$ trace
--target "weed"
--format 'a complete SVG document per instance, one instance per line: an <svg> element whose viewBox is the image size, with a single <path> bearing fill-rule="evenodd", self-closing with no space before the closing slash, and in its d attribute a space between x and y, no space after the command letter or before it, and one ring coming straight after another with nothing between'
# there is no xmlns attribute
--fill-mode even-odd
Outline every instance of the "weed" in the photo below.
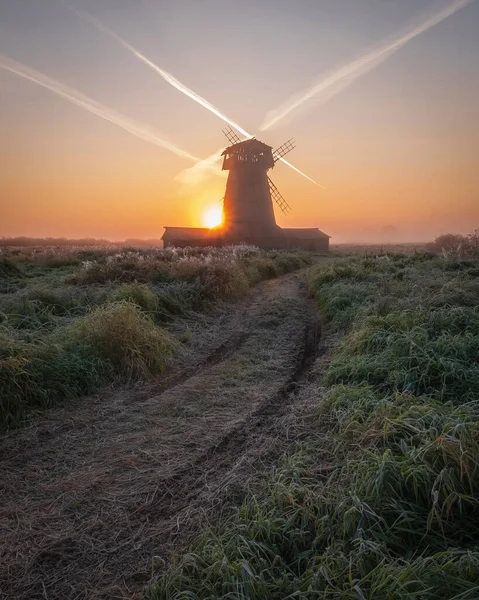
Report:
<svg viewBox="0 0 479 600"><path fill-rule="evenodd" d="M15 278L19 278L24 277L24 273L17 263L10 259L6 257L0 257L0 279Z"/></svg>
<svg viewBox="0 0 479 600"><path fill-rule="evenodd" d="M140 308L130 301L118 301L96 309L73 325L68 332L72 342L91 348L100 359L112 365L114 371L124 378L148 378L162 371L175 345L173 339L165 332L156 327L151 318L142 312Z"/></svg>

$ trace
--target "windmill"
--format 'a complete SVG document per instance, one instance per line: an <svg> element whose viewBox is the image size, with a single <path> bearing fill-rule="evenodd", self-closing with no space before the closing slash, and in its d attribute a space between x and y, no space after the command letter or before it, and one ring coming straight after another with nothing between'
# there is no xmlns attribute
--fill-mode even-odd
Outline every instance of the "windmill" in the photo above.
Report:
<svg viewBox="0 0 479 600"><path fill-rule="evenodd" d="M275 150L270 146L253 137L242 140L230 127L223 131L230 145L222 152L223 160L222 170L229 171L223 201L223 225L211 229L175 227L165 227L165 233L162 238L165 246L219 246L227 244L245 243L253 244L262 248L300 248L311 250L327 251L329 246L329 236L315 228L302 229L294 228L281 228L276 224L273 201L285 215L290 211L290 207L267 173L278 161L295 148L295 141L291 138Z"/></svg>
<svg viewBox="0 0 479 600"><path fill-rule="evenodd" d="M250 238L279 237L283 231L276 224L273 207L273 200L285 215L290 211L290 207L268 175L268 171L274 167L277 161L295 148L294 140L290 139L275 150L271 147L253 137L242 141L230 127L222 131L230 143L223 153L223 170L229 170L223 207L223 225L226 235L237 239Z"/></svg>

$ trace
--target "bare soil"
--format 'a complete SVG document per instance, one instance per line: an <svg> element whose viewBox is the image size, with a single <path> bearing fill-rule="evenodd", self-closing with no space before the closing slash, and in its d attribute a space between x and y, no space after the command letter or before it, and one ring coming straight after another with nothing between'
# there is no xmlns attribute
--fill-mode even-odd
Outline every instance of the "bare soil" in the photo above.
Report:
<svg viewBox="0 0 479 600"><path fill-rule="evenodd" d="M254 472L269 470L275 459L302 434L300 422L305 413L305 395L298 393L309 375L322 364L316 361L320 332L318 314L297 274L259 284L245 300L200 321L178 324L177 328L189 326L190 340L163 376L153 383L109 392L51 412L27 427L0 439L0 598L77 600L102 598L137 599L152 576L167 565L173 551L210 520L228 496L242 491Z"/></svg>

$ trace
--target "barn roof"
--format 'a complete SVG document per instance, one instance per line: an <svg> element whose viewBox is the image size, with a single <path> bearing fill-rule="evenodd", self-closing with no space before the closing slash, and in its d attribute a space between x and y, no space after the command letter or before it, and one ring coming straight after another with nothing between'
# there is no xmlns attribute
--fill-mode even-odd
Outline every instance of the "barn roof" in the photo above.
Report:
<svg viewBox="0 0 479 600"><path fill-rule="evenodd" d="M272 151L272 147L260 141L255 138L251 138L237 143L232 145L228 147L223 151L222 155L229 154L248 152L258 153L268 151Z"/></svg>
<svg viewBox="0 0 479 600"><path fill-rule="evenodd" d="M207 228L198 228L176 227L165 227L165 231L161 239L170 238L181 240L189 240L206 239L215 235L215 231L211 229Z"/></svg>
<svg viewBox="0 0 479 600"><path fill-rule="evenodd" d="M291 236L302 239L314 239L319 237L324 238L330 238L330 236L321 231L317 228L282 228L282 231Z"/></svg>

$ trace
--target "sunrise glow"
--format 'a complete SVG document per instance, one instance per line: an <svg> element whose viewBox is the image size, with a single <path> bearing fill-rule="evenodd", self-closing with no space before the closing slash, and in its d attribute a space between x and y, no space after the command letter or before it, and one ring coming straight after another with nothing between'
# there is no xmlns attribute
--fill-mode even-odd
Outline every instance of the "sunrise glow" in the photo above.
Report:
<svg viewBox="0 0 479 600"><path fill-rule="evenodd" d="M211 228L221 225L222 221L222 206L218 204L207 207L203 213L202 220L203 218L203 223L206 227Z"/></svg>
<svg viewBox="0 0 479 600"><path fill-rule="evenodd" d="M0 161L0 237L12 236L160 240L166 226L213 228L221 224L221 198L225 193L228 171L222 171L222 152L232 141L222 133L228 124L238 140L253 136L275 150L294 137L295 150L267 174L292 210L286 214L274 203L276 223L283 228L318 228L331 236L331 243L428 241L443 232L467 233L479 223L477 106L479 99L478 38L479 0L440 0L339 3L328 0L298 3L250 2L246 12L240 3L206 2L141 3L141 9L127 0L112 3L74 0L66 7L61 4L0 1ZM253 45L231 44L230 23L240 30L253 32ZM285 35L296 52L280 59L270 49ZM216 43L204 43L213 35Z"/></svg>

